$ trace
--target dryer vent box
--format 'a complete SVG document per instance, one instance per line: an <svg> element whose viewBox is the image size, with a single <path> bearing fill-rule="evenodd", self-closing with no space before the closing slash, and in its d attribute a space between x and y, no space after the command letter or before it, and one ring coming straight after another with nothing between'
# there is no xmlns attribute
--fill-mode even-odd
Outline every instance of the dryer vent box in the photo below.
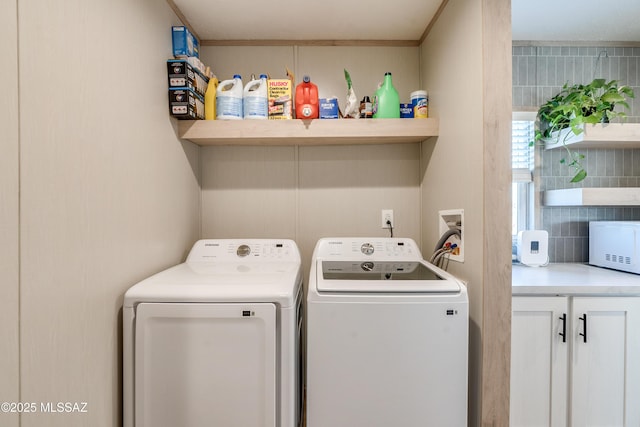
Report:
<svg viewBox="0 0 640 427"><path fill-rule="evenodd" d="M450 260L460 262L464 262L464 209L455 209L453 210L445 210L439 211L439 237L444 235L444 233L454 228L458 228L460 231L460 238L456 235L449 237L447 241L458 246L450 256Z"/></svg>

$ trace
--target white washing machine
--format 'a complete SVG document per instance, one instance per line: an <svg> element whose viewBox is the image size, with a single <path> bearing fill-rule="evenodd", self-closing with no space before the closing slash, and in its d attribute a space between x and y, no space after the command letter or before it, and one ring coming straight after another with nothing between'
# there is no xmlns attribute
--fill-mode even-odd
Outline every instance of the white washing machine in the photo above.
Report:
<svg viewBox="0 0 640 427"><path fill-rule="evenodd" d="M400 238L329 238L318 241L312 258L307 301L307 427L412 427L419 426L462 427L467 425L468 303L465 285L446 272L424 261L414 240Z"/></svg>
<svg viewBox="0 0 640 427"><path fill-rule="evenodd" d="M125 294L123 312L123 411L125 427L298 427L301 415L302 392L301 343L302 308L301 263L299 251L293 240L201 240L194 245L185 262L155 275L131 287Z"/></svg>

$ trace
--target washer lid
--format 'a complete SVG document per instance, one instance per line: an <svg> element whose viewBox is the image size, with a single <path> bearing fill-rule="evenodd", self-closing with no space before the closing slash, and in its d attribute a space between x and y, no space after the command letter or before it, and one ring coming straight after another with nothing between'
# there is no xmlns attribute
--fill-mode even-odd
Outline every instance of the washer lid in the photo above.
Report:
<svg viewBox="0 0 640 427"><path fill-rule="evenodd" d="M437 268L425 262L409 261L405 262L385 261L326 261L318 260L317 271L317 291L322 292L363 292L386 293L459 293L462 289L457 281L438 273Z"/></svg>

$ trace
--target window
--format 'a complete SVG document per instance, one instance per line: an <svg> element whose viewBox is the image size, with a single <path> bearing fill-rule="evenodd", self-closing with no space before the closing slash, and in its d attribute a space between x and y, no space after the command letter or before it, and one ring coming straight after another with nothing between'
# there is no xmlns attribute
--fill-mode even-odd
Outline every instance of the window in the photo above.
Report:
<svg viewBox="0 0 640 427"><path fill-rule="evenodd" d="M512 122L512 236L515 242L518 232L524 230L533 228L533 187L532 172L534 168L534 152L533 147L529 145L534 137L534 126L536 113L514 113Z"/></svg>

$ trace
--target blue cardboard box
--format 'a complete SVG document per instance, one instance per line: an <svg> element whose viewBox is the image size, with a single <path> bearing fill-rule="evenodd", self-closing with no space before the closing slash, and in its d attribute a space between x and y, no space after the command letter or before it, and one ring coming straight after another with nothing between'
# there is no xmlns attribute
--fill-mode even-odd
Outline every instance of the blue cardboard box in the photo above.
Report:
<svg viewBox="0 0 640 427"><path fill-rule="evenodd" d="M338 99L336 98L319 98L319 119L339 119L339 114Z"/></svg>
<svg viewBox="0 0 640 427"><path fill-rule="evenodd" d="M173 53L175 58L181 58L190 56L199 57L199 43L197 39L189 30L186 26L173 26L172 31Z"/></svg>

